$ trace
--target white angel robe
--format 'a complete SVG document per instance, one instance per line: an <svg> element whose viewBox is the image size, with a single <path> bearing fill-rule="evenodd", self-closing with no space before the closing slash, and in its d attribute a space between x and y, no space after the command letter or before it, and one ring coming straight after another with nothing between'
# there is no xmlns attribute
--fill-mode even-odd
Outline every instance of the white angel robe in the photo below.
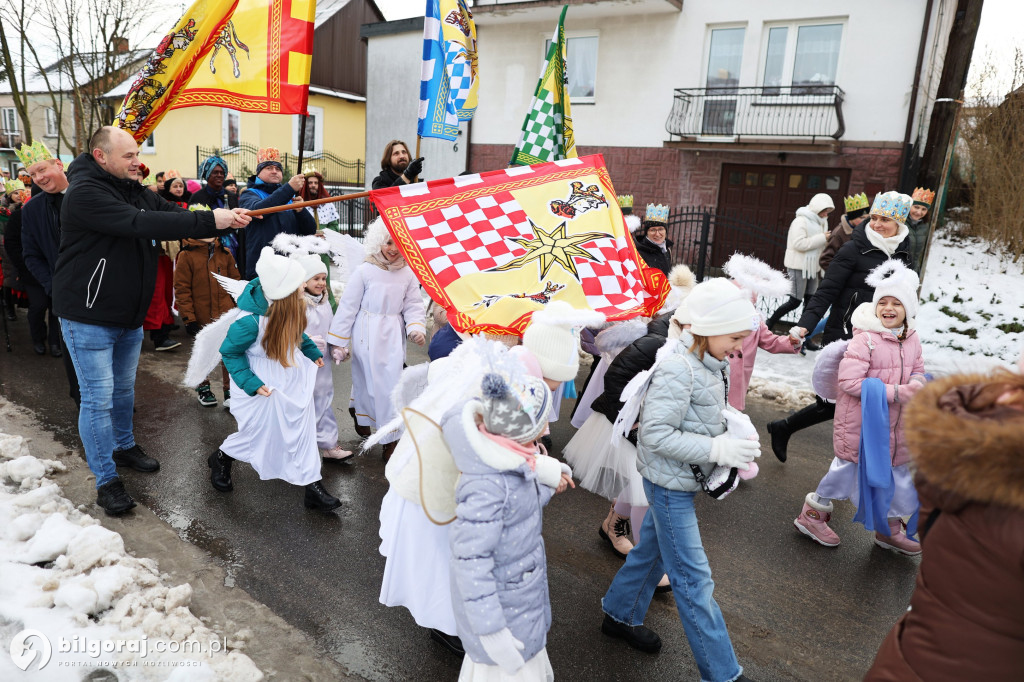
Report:
<svg viewBox="0 0 1024 682"><path fill-rule="evenodd" d="M316 417L316 437L318 448L329 449L338 445L339 430L333 407L334 389L331 358L327 348L327 338L333 316L333 312L326 294L321 295L320 300L316 301L307 292L307 325L305 332L317 345L324 357L325 365L317 369L314 393L314 410Z"/></svg>
<svg viewBox="0 0 1024 682"><path fill-rule="evenodd" d="M269 397L258 395L250 396L231 379L231 414L237 420L238 430L226 438L220 449L231 458L251 464L262 480L277 479L302 486L321 480L321 460L316 440L313 394L317 367L296 348L290 368L267 357L262 344L267 318L260 316L258 336L246 352L250 368L272 392Z"/></svg>
<svg viewBox="0 0 1024 682"><path fill-rule="evenodd" d="M365 261L354 272L347 283L330 328L327 341L332 345L349 348L352 355L352 392L350 405L355 408L357 422L362 426L378 427L385 424L395 416L390 393L397 384L405 362L406 336L415 330L425 334L425 307L419 292L418 281L409 266L389 271ZM398 433L382 439L382 444L398 440Z"/></svg>

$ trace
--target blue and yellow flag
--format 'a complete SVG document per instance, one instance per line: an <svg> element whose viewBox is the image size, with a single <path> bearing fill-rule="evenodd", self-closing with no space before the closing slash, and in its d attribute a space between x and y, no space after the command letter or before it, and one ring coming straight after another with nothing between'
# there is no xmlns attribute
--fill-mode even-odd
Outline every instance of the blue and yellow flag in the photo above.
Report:
<svg viewBox="0 0 1024 682"><path fill-rule="evenodd" d="M424 38L418 125L418 136L455 140L459 133L459 122L471 120L477 106L478 73L477 60L476 31L471 12L463 0L427 0L424 27Z"/></svg>

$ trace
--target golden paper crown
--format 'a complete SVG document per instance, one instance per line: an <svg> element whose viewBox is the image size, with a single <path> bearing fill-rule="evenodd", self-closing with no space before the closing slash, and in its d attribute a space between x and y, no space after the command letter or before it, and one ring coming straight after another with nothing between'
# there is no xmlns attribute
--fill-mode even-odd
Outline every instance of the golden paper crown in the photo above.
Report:
<svg viewBox="0 0 1024 682"><path fill-rule="evenodd" d="M845 212L849 213L855 211L869 208L870 203L865 193L861 193L852 195L844 198L844 204Z"/></svg>
<svg viewBox="0 0 1024 682"><path fill-rule="evenodd" d="M632 208L634 204L634 199L633 195L620 195L617 197L619 208Z"/></svg>
<svg viewBox="0 0 1024 682"><path fill-rule="evenodd" d="M4 183L4 189L6 194L10 194L17 191L25 190L25 184L20 180L14 179L16 180L9 180Z"/></svg>
<svg viewBox="0 0 1024 682"><path fill-rule="evenodd" d="M912 194L913 203L925 205L930 207L933 203L935 195L934 191L924 188L915 188Z"/></svg>
<svg viewBox="0 0 1024 682"><path fill-rule="evenodd" d="M181 173L174 169L170 169L164 172L164 181L174 178L182 178Z"/></svg>
<svg viewBox="0 0 1024 682"><path fill-rule="evenodd" d="M16 156L26 169L33 164L38 162L55 158L43 142L36 140L28 145L22 144L20 148L15 151Z"/></svg>
<svg viewBox="0 0 1024 682"><path fill-rule="evenodd" d="M321 175L316 167L311 165L307 165L302 172L305 177L310 177L314 175Z"/></svg>
<svg viewBox="0 0 1024 682"><path fill-rule="evenodd" d="M281 156L278 148L272 147L268 147L259 149L257 157L257 164L262 163L266 161L270 161L278 163L281 163Z"/></svg>

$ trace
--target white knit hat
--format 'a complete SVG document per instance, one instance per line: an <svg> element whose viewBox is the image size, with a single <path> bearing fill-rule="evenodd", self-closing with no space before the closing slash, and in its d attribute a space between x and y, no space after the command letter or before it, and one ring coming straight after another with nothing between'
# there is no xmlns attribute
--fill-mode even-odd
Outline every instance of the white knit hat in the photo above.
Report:
<svg viewBox="0 0 1024 682"><path fill-rule="evenodd" d="M749 293L743 291L726 278L713 278L696 285L686 300L686 307L690 317L691 333L707 337L756 330L761 320L749 298Z"/></svg>
<svg viewBox="0 0 1024 682"><path fill-rule="evenodd" d="M523 344L536 358L540 364L544 378L556 381L570 381L575 379L579 369L579 340L575 329L604 323L604 315L591 310L577 309L563 301L551 301L544 310L534 311L529 325L523 335Z"/></svg>
<svg viewBox="0 0 1024 682"><path fill-rule="evenodd" d="M327 274L328 270L321 257L318 255L297 252L290 255L290 258L298 262L303 269L305 274L305 282L320 274Z"/></svg>
<svg viewBox="0 0 1024 682"><path fill-rule="evenodd" d="M870 286L874 287L874 293L872 301L872 314L881 297L890 296L895 297L903 304L908 320L916 318L919 306L917 293L920 281L918 275L901 261L890 259L873 269L864 282Z"/></svg>
<svg viewBox="0 0 1024 682"><path fill-rule="evenodd" d="M298 290L306 280L303 266L293 259L276 254L270 246L263 248L255 268L258 277L264 294L268 301L275 301L285 298Z"/></svg>

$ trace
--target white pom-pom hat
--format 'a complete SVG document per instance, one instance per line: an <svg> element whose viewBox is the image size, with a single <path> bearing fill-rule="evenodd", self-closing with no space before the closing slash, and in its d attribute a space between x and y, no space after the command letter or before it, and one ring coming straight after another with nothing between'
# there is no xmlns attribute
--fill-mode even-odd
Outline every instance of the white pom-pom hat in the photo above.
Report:
<svg viewBox="0 0 1024 682"><path fill-rule="evenodd" d="M917 317L919 306L918 296L917 292L920 282L918 275L901 261L890 259L873 269L864 282L870 286L874 287L874 293L872 301L872 314L880 299L886 296L891 296L896 298L902 303L909 321Z"/></svg>

